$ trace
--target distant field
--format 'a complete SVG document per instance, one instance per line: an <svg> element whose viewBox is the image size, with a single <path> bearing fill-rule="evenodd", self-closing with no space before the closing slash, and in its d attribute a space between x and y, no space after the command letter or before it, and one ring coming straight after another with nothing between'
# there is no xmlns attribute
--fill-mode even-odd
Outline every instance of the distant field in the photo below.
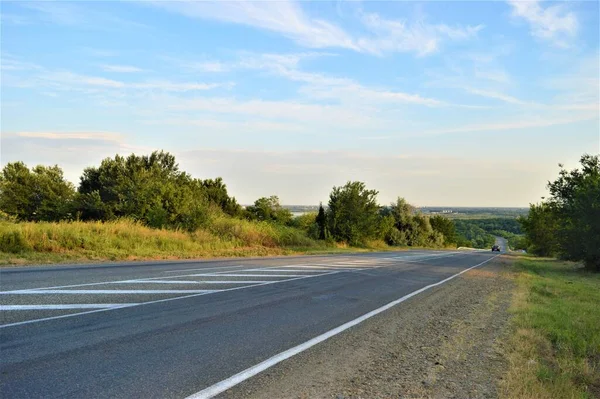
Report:
<svg viewBox="0 0 600 399"><path fill-rule="evenodd" d="M445 207L421 207L417 209L425 214L440 214L443 216L453 219L477 219L500 218L515 218L519 216L527 215L529 208L505 208L483 207ZM283 207L289 210L296 215L318 211L318 206L306 205L285 205Z"/></svg>

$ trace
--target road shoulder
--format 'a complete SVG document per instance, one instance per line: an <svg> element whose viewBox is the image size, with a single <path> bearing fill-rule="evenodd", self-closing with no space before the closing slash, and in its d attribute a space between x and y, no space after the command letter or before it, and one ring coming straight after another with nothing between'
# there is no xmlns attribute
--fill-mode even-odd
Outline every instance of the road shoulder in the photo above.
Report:
<svg viewBox="0 0 600 399"><path fill-rule="evenodd" d="M507 332L508 313L514 286L507 274L509 260L498 258L483 267L472 270L441 286L419 295L327 341L272 368L224 393L221 397L234 398L360 398L441 398L460 397L481 398L496 397L498 384L506 370L501 340Z"/></svg>

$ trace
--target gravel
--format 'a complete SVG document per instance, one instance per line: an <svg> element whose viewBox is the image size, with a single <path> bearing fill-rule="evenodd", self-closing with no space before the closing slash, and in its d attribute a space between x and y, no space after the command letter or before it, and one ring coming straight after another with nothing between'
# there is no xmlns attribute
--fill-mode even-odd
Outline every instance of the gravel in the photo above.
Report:
<svg viewBox="0 0 600 399"><path fill-rule="evenodd" d="M513 283L506 271L508 262L500 257L481 268L475 269L441 286L416 296L405 302L262 373L222 394L224 398L330 398L339 399L372 398L496 398L498 385L507 367L503 354L502 340L507 331L508 311L513 291Z"/></svg>

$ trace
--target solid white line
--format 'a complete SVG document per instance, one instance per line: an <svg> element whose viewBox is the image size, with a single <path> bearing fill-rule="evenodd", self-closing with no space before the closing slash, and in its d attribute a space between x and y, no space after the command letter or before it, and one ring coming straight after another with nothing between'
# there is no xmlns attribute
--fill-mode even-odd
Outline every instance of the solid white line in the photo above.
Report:
<svg viewBox="0 0 600 399"><path fill-rule="evenodd" d="M0 311L8 311L31 310L59 310L82 309L96 309L115 308L135 306L139 304L136 303L108 304L63 304L41 305L0 305Z"/></svg>
<svg viewBox="0 0 600 399"><path fill-rule="evenodd" d="M189 272L187 271L209 270L213 270L215 269L220 270L236 268L241 268L246 266L240 265L237 266L230 266L220 267L204 268L184 269L165 271L162 272L165 273L185 272Z"/></svg>
<svg viewBox="0 0 600 399"><path fill-rule="evenodd" d="M129 284L152 284L156 283L163 284L248 284L263 283L268 281L242 281L238 280L218 281L207 281L185 280L131 280L129 281L118 282L118 283Z"/></svg>
<svg viewBox="0 0 600 399"><path fill-rule="evenodd" d="M277 267L287 268L300 267L310 269L340 269L335 267L330 266L326 266L308 265L291 265L289 266L279 266Z"/></svg>
<svg viewBox="0 0 600 399"><path fill-rule="evenodd" d="M285 274L287 275L275 274L245 274L239 273L241 274L196 274L192 276L196 276L218 277L274 277L278 278L283 277L299 277L302 275Z"/></svg>
<svg viewBox="0 0 600 399"><path fill-rule="evenodd" d="M268 272L292 272L313 273L320 273L324 271L320 270L316 270L296 269L269 269ZM245 270L239 272L246 273L244 272L264 271L266 271L262 269L248 269L250 270Z"/></svg>
<svg viewBox="0 0 600 399"><path fill-rule="evenodd" d="M385 311L398 304L403 302L412 297L429 289L440 285L470 270L486 263L498 256L497 255L462 271L436 283L424 287L402 297L368 313L301 344L278 354L258 364L187 397L186 399L206 399L211 398L258 374L263 371L271 367L328 339L380 313Z"/></svg>
<svg viewBox="0 0 600 399"><path fill-rule="evenodd" d="M200 284L201 282L193 280L146 280L140 279L138 280L128 280L118 281L110 284Z"/></svg>
<svg viewBox="0 0 600 399"><path fill-rule="evenodd" d="M216 291L214 290L19 290L21 291L0 292L0 295L30 295L34 294L38 295L51 294L77 294L81 295L92 294L174 294L197 293L207 293Z"/></svg>
<svg viewBox="0 0 600 399"><path fill-rule="evenodd" d="M283 280L278 280L270 281L259 284L248 285L240 287L229 288L206 293L202 293L162 299L140 303L134 306L140 306L191 298L209 294L216 294L231 291L244 289L248 288L293 281L298 280L342 273L339 271L334 271L317 275L304 276ZM89 314L103 312L117 309L115 308L108 308L106 309L101 309L64 315L36 319L0 325L0 329L13 327L41 322L67 318Z"/></svg>

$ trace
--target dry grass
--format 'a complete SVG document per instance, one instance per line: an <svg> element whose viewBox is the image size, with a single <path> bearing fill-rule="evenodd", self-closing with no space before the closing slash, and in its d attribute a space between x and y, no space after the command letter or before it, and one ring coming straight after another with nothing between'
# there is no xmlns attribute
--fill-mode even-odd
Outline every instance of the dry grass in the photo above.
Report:
<svg viewBox="0 0 600 399"><path fill-rule="evenodd" d="M523 257L516 259L514 267L518 289L512 304L513 320L513 334L509 339L508 350L509 371L501 387L501 397L510 398L552 399L557 398L600 398L600 279L600 275L587 273L577 264L547 259L528 259Z"/></svg>
<svg viewBox="0 0 600 399"><path fill-rule="evenodd" d="M106 222L17 223L5 221L0 222L0 264L13 265L100 261L184 259L218 257L266 256L300 254L321 254L376 250L381 250L380 245L358 249L336 244L312 240L300 229L261 222L253 222L225 217L219 217L211 220L207 227L191 233L180 231L152 229L130 220Z"/></svg>

